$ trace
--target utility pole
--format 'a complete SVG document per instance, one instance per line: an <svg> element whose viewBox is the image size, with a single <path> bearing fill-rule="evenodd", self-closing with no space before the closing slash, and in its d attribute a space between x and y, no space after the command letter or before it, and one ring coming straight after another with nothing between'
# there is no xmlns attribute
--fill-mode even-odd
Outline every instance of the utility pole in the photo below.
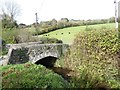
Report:
<svg viewBox="0 0 120 90"><path fill-rule="evenodd" d="M118 3L118 37L120 40L120 0Z"/></svg>
<svg viewBox="0 0 120 90"><path fill-rule="evenodd" d="M115 8L115 18L116 30L118 34L118 21L117 18L118 20L117 13L117 2L118 1L114 0Z"/></svg>
<svg viewBox="0 0 120 90"><path fill-rule="evenodd" d="M35 13L36 19L35 28L38 36L38 18L37 13Z"/></svg>
<svg viewBox="0 0 120 90"><path fill-rule="evenodd" d="M118 39L118 47L120 47L120 42L119 44L120 36L120 1L118 2L115 1L117 0L114 1L115 5L115 16L116 20L115 18L116 22L115 20L117 26L118 25L117 29L116 27ZM120 61L118 58L117 62L118 60L118 74L120 77L120 69L119 64L120 66ZM117 57L119 58L119 56Z"/></svg>
<svg viewBox="0 0 120 90"><path fill-rule="evenodd" d="M36 17L36 26L38 24L38 20L37 13L35 13Z"/></svg>
<svg viewBox="0 0 120 90"><path fill-rule="evenodd" d="M118 39L120 42L120 0L118 3ZM120 65L120 58L118 61L118 65ZM118 72L120 77L120 66L119 68L119 71ZM118 41L118 47L120 47L120 43Z"/></svg>

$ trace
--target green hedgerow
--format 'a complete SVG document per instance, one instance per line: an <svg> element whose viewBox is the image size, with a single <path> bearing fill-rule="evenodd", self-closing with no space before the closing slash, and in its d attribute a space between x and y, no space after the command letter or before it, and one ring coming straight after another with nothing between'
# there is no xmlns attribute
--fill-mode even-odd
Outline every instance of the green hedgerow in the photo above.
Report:
<svg viewBox="0 0 120 90"><path fill-rule="evenodd" d="M72 46L71 47L70 51L65 57L63 60L64 60L64 66L73 70L77 72L76 73L75 78L74 76L72 81L71 79L71 86L75 87L86 88L104 87L107 88L119 88L120 86L120 84L119 79L120 81L119 74L119 67L118 63L120 59L119 57L120 51L120 41L117 37L115 30L108 30L105 29L101 30L93 30L80 32L76 37Z"/></svg>

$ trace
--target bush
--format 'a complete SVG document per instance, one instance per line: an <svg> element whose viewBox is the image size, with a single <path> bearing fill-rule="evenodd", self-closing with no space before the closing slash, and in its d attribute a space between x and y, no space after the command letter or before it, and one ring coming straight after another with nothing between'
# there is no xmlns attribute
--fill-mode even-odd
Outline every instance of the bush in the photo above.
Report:
<svg viewBox="0 0 120 90"><path fill-rule="evenodd" d="M5 29L10 29L8 28L12 29L18 27L18 25L16 21L15 20L11 20L13 19L7 15L5 15L5 16L2 20L2 28Z"/></svg>
<svg viewBox="0 0 120 90"><path fill-rule="evenodd" d="M50 70L46 69L45 67L41 65L37 65L29 63L25 63L27 64L15 65L11 65L5 66L0 68L1 69L3 73L2 74L3 77L2 82L2 87L5 88L49 88L47 89L54 88L65 88L69 87L69 85L67 81L66 81L60 76L55 73L54 73Z"/></svg>
<svg viewBox="0 0 120 90"><path fill-rule="evenodd" d="M2 41L2 55L3 55L7 54L8 50L6 48L6 43L3 39Z"/></svg>
<svg viewBox="0 0 120 90"><path fill-rule="evenodd" d="M15 40L15 35L17 34L18 30L14 28L15 29L10 30L12 29L7 29L2 31L2 38L6 43L7 45L8 43L12 44L16 43Z"/></svg>
<svg viewBox="0 0 120 90"><path fill-rule="evenodd" d="M3 38L2 42L3 46L2 44L2 55L3 55L7 54L8 50L6 50L6 46L5 48L6 44L13 44L20 43L29 42L33 42L37 41L37 38L33 37L31 33L26 30L14 29L16 28L12 29L7 29L2 31L2 40Z"/></svg>
<svg viewBox="0 0 120 90"><path fill-rule="evenodd" d="M42 41L44 43L64 43L62 41L55 38L42 37L41 36L40 41Z"/></svg>
<svg viewBox="0 0 120 90"><path fill-rule="evenodd" d="M71 80L73 87L88 88L93 88L102 86L105 88L119 88L120 86L120 84L119 79L120 81L119 74L119 67L118 63L120 59L119 57L120 49L120 41L117 37L115 30L107 30L103 29L105 30L93 30L80 32L76 37L70 51L66 56L64 60L64 67L66 67L72 69L77 72L76 73L75 78L73 78L72 82Z"/></svg>
<svg viewBox="0 0 120 90"><path fill-rule="evenodd" d="M37 39L33 37L31 33L29 31L22 29L24 30L18 30L18 31L15 36L15 39L16 43L22 43L29 42L33 42L37 41Z"/></svg>
<svg viewBox="0 0 120 90"><path fill-rule="evenodd" d="M2 55L3 55L7 54L8 50L7 52L5 45L6 47L6 44L9 44L7 43L12 44L16 43L15 38L15 36L18 30L14 28L15 29L10 30L12 29L8 29L2 30Z"/></svg>

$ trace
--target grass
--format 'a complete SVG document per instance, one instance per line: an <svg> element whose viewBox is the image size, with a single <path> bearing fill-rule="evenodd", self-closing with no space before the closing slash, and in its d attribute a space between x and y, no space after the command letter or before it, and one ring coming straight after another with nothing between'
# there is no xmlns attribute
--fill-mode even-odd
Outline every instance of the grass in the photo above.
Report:
<svg viewBox="0 0 120 90"><path fill-rule="evenodd" d="M59 29L55 31L41 35L38 36L41 37L47 37L56 38L63 41L63 43L68 44L72 44L74 39L76 35L77 34L82 31L87 30L93 30L108 29L115 29L115 24L113 23L109 23L111 24L99 24L95 25L83 26L72 27L61 29Z"/></svg>

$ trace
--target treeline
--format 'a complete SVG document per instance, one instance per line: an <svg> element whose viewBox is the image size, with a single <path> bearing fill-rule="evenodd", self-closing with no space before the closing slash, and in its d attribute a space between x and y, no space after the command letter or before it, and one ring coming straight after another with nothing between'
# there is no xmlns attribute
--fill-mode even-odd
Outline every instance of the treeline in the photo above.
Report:
<svg viewBox="0 0 120 90"><path fill-rule="evenodd" d="M86 20L76 20L72 19L70 20L67 18L60 18L62 19L58 21L54 19L53 19L49 21L41 21L41 22L36 24L36 23L31 24L33 25L26 25L22 23L21 24L17 24L16 21L11 18L7 15L3 15L2 18L2 26L3 30L17 28L31 28L29 27L34 26L36 28L36 32L33 33L33 35L38 35L47 33L55 30L64 28L69 27L80 26L87 25L102 24L109 23L113 23L115 22L115 18L113 17L112 17L108 19L100 19L90 20L92 19ZM36 26L37 24L37 28Z"/></svg>
<svg viewBox="0 0 120 90"><path fill-rule="evenodd" d="M69 27L80 26L88 25L101 24L110 23L114 23L115 21L115 19L116 18L112 17L108 19L102 19L90 20L92 19L86 20L72 20L74 19L70 20L67 18L62 18L62 19L58 21L54 19L53 19L50 21L43 21L39 23L38 22L38 27L36 33L34 33L34 35L38 35L47 33L58 29L61 29ZM36 26L35 22L33 25L36 27Z"/></svg>

